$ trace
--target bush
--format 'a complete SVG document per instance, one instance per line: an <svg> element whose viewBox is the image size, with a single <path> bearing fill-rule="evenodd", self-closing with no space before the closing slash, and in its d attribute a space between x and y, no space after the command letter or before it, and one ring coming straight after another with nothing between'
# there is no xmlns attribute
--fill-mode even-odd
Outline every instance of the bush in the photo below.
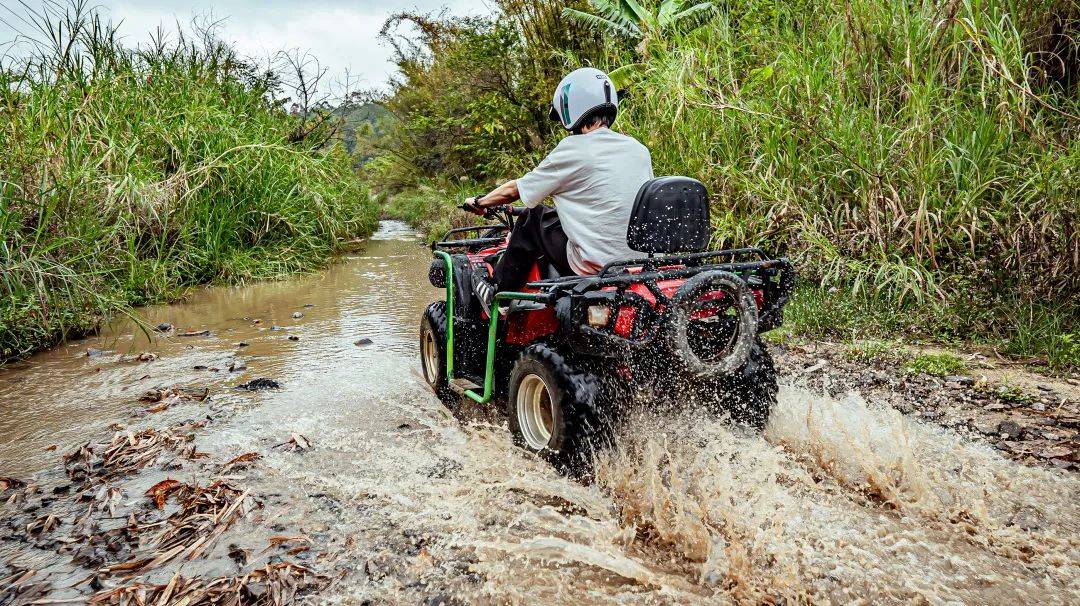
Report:
<svg viewBox="0 0 1080 606"><path fill-rule="evenodd" d="M102 319L136 305L175 297L186 285L270 277L320 266L349 239L371 231L378 212L342 149L321 149L303 141L289 142L298 122L271 100L275 75L260 73L213 39L133 50L116 43L115 32L79 3L60 21L40 21L55 38L28 61L0 66L0 224L0 361L24 355L65 337L94 329Z"/></svg>

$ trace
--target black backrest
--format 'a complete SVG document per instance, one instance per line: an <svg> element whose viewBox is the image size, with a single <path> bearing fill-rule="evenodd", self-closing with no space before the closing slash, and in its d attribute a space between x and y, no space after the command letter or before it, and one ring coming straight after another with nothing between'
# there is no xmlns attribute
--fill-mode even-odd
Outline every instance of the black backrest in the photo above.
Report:
<svg viewBox="0 0 1080 606"><path fill-rule="evenodd" d="M672 176L653 179L643 184L637 195L628 227L627 244L632 249L650 254L657 253L697 252L707 249L710 233L710 222L708 194L704 185L698 181L687 177Z"/></svg>

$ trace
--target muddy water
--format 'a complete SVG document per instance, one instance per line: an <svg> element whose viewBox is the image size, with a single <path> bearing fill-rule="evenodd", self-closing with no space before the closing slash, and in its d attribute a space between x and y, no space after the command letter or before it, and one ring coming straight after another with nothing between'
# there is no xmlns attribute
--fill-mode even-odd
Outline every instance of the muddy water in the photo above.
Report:
<svg viewBox="0 0 1080 606"><path fill-rule="evenodd" d="M199 449L221 459L256 450L265 456L242 480L264 503L259 513L230 530L204 561L184 564L184 575L237 574L228 546L261 551L272 534L308 537L319 546L314 561L339 579L319 596L329 603L507 603L530 604L587 603L626 604L807 602L816 603L1078 603L1080 597L1080 484L1074 476L1020 466L948 431L920 423L854 396L837 400L786 387L765 436L744 433L712 418L642 415L630 421L616 450L600 456L595 484L575 483L513 447L497 416L465 408L453 415L432 397L417 374L416 327L420 311L438 294L424 285L429 256L399 225L387 224L364 252L320 275L289 282L201 292L185 304L146 311L150 324L168 321L187 330L210 329L211 336L146 339L121 328L107 337L62 348L0 373L2 476L55 467L57 454L42 449L79 443L117 420L136 425L209 415L214 420L198 440ZM213 389L210 400L131 420L132 399L149 387L176 384ZM249 394L227 389L256 376L281 379L284 390ZM300 454L275 447L295 432L309 438L314 448ZM145 351L158 353L157 361L140 363L120 358ZM86 347L110 350L102 356L85 357ZM374 344L360 348L353 343L366 336ZM239 359L247 371L226 371Z"/></svg>

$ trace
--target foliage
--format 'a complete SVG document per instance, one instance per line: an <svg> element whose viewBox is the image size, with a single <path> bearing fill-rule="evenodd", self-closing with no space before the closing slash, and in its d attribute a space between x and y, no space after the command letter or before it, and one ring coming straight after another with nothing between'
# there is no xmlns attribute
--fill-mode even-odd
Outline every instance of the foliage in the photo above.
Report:
<svg viewBox="0 0 1080 606"><path fill-rule="evenodd" d="M588 12L568 7L563 11L565 15L586 25L592 26L609 35L624 36L635 39L657 38L662 39L692 31L703 25L719 12L713 1L697 2L689 6L687 0L663 0L651 10L634 0L589 0L593 12Z"/></svg>
<svg viewBox="0 0 1080 606"><path fill-rule="evenodd" d="M878 364L884 362L896 362L907 358L910 354L904 347L894 342L870 340L855 342L845 350L844 355L847 359L866 364Z"/></svg>
<svg viewBox="0 0 1080 606"><path fill-rule="evenodd" d="M174 297L187 285L268 277L318 266L347 239L372 230L378 214L342 150L315 148L319 135L289 141L301 124L272 100L277 75L254 68L210 36L168 44L160 40L148 48L127 49L116 40L116 31L83 3L75 3L64 13L53 11L30 16L45 38L30 58L0 65L0 290L0 361L21 356L68 336L94 329L102 319L136 305Z"/></svg>
<svg viewBox="0 0 1080 606"><path fill-rule="evenodd" d="M390 154L394 172L373 175L380 185L398 188L427 179L488 181L513 176L554 144L555 133L514 112L534 106L542 115L552 84L550 76L587 63L607 67L641 63L636 81L616 126L649 146L657 174L686 174L703 180L713 195L714 246L760 245L794 259L807 286L797 307L803 334L834 334L846 327L882 336L904 334L1000 343L1010 354L1045 358L1055 369L1076 365L1075 338L1080 309L1080 61L1080 4L1075 0L849 0L730 0L702 27L645 49L627 46L623 36L609 34L588 53L551 41L546 56L520 32L545 2L518 0L500 6L514 26L502 46L475 52L492 58L470 63L469 75L452 58L475 35L492 36L494 30L445 31L437 43L424 43L424 60L410 63L388 102L399 118L388 137L409 140L424 132L416 153ZM531 90L530 103L447 112L427 97L450 88L455 99L481 99L484 89L473 84L479 65L517 65L512 59L525 51L546 65L543 90ZM629 17L623 2L595 3L591 10L626 30ZM516 138L508 133L469 135L487 123L529 135ZM642 2L641 9L657 16L662 2ZM437 158L417 171L413 158ZM532 72L510 69L527 81ZM431 115L450 121L432 125Z"/></svg>
<svg viewBox="0 0 1080 606"><path fill-rule="evenodd" d="M521 170L544 152L556 129L547 119L551 93L569 56L599 55L599 38L566 21L554 0L523 2L507 0L503 4L521 11L519 19L443 18L406 13L393 16L383 28L383 37L392 45L400 74L384 104L394 118L393 127L377 142L387 160L372 167L372 175L382 187L394 189L424 180L486 180ZM398 33L405 26L412 26L412 36Z"/></svg>

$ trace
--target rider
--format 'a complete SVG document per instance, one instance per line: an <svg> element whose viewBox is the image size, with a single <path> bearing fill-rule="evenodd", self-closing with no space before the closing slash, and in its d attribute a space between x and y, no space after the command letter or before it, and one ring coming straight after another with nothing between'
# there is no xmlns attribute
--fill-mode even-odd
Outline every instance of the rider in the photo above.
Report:
<svg viewBox="0 0 1080 606"><path fill-rule="evenodd" d="M519 179L507 182L485 196L468 199L467 208L481 215L486 208L509 204L519 199L530 209L516 221L507 248L496 265L493 280L488 280L484 272L473 272L473 287L488 309L495 292L517 290L524 286L531 268L543 256L563 275L593 275L609 262L637 257L626 243L628 224L637 192L644 183L654 177L649 150L634 138L610 130L616 118L620 99L608 75L595 68L581 68L567 75L556 88L550 116L573 134L562 139L553 151L533 170ZM554 200L557 211L540 204L549 196Z"/></svg>

